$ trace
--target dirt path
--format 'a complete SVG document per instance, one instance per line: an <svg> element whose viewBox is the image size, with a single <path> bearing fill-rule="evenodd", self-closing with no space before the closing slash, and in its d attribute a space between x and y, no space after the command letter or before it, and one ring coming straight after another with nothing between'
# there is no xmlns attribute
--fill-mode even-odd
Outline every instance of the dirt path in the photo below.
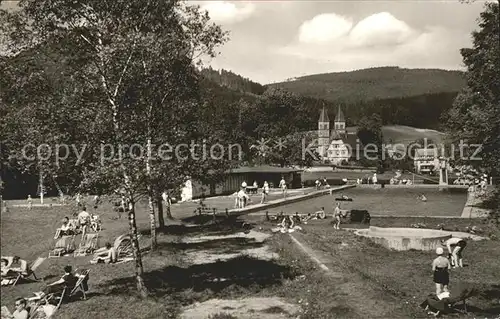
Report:
<svg viewBox="0 0 500 319"><path fill-rule="evenodd" d="M184 257L190 264L198 265L228 260L244 255L263 260L270 260L279 258L279 256L274 252L263 242L272 235L252 230L247 233L242 232L228 235L216 236L199 236L183 238L181 242L188 245L194 245L193 248L189 249L184 253ZM238 299L211 299L201 303L197 303L184 308L180 318L191 319L205 319L215 315L227 314L242 319L258 319L262 318L273 319L277 319L296 318L297 314L301 310L300 306L287 302L283 299L278 297L250 297ZM219 281L225 281L227 278L218 278Z"/></svg>
<svg viewBox="0 0 500 319"><path fill-rule="evenodd" d="M263 318L270 319L282 319L295 317L295 314L299 312L300 307L288 303L279 298L243 298L245 299L230 300L212 299L205 302L189 306L184 311L180 317L182 319L203 319L210 318L209 315L222 314L229 314L240 319L259 319Z"/></svg>

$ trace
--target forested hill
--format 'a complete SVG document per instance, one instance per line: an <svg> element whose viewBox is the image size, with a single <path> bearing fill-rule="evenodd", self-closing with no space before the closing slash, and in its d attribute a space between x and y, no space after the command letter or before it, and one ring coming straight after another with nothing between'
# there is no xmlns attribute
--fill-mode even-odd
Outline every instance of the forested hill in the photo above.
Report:
<svg viewBox="0 0 500 319"><path fill-rule="evenodd" d="M338 106L342 107L349 125L356 125L361 118L375 113L379 115L385 125L402 125L413 126L418 128L441 129L442 117L451 107L456 95L465 84L462 72L431 69L404 69L396 67L382 67L349 72L312 75L300 78L294 81L264 86L229 71L221 70L205 69L201 71L212 90L217 96L219 103L238 100L243 97L246 101L251 101L253 97L264 94L265 90L279 88L303 97L302 102L306 107L301 112L308 111L300 118L315 127L320 108L324 106L332 116L337 112Z"/></svg>
<svg viewBox="0 0 500 319"><path fill-rule="evenodd" d="M435 69L408 69L396 67L379 67L347 72L329 73L312 75L296 78L285 82L270 84L265 87L279 87L301 95L314 97L336 102L352 103L370 101L383 99L402 98L420 95L451 92L457 92L465 86L465 79L462 71L450 71Z"/></svg>
<svg viewBox="0 0 500 319"><path fill-rule="evenodd" d="M215 83L223 87L226 87L232 90L240 92L245 92L259 95L263 94L266 89L263 85L259 84L232 72L223 69L221 70L213 70L211 67L201 70L201 74L206 78Z"/></svg>

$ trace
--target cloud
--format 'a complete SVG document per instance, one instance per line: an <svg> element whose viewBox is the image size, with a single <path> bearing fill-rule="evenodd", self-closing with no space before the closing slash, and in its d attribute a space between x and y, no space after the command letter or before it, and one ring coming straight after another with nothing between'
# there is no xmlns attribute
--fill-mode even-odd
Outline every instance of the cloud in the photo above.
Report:
<svg viewBox="0 0 500 319"><path fill-rule="evenodd" d="M208 11L210 17L214 22L223 23L234 23L242 21L248 18L254 13L255 9L255 5L252 3L239 2L221 1L209 1L201 3L201 9Z"/></svg>
<svg viewBox="0 0 500 319"><path fill-rule="evenodd" d="M304 63L318 63L324 67L324 72L329 72L335 70L351 70L379 66L396 65L404 67L454 68L461 63L460 55L456 51L468 41L467 36L455 31L441 27L427 27L422 30L413 29L409 25L386 12L381 12L369 16L361 20L353 28L349 27L349 18L339 16L335 14L320 15L303 23L298 32L299 36L297 40L283 47L275 47L274 52L284 56L298 58ZM319 25L328 26L320 29ZM307 37L303 36L305 31Z"/></svg>
<svg viewBox="0 0 500 319"><path fill-rule="evenodd" d="M405 22L397 19L388 12L383 12L374 14L362 20L353 28L349 34L349 38L352 45L361 46L371 46L397 44L403 43L411 37L414 32Z"/></svg>
<svg viewBox="0 0 500 319"><path fill-rule="evenodd" d="M353 26L352 20L347 19L334 13L329 13L325 14L321 14L316 16L312 19L304 22L300 27L299 32L299 41L303 43L322 43L330 41L346 35Z"/></svg>

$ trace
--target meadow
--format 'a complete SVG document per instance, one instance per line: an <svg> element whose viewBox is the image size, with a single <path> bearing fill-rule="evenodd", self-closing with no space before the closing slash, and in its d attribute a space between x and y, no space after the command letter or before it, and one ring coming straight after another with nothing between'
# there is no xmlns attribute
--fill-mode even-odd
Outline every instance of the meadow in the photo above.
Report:
<svg viewBox="0 0 500 319"><path fill-rule="evenodd" d="M274 224L264 220L263 216L220 217L219 223L186 228L180 219L200 224L202 219L192 216L197 203L174 205L172 211L176 221L167 220L167 226L159 231L157 251L149 252L149 218L145 203L140 203L137 209L138 227L142 235L140 243L143 250L144 277L150 291L150 297L142 300L135 295L134 278L134 267L132 262L114 265L90 265L91 256L48 258L36 272L45 281L20 283L14 287L1 287L2 304L13 310L14 299L21 296L28 297L62 275L62 267L68 264L80 269L91 269L88 300L82 301L76 300L62 306L55 318L178 318L185 306L212 299L236 299L248 297L280 297L300 307L300 318L426 318L427 314L416 306L425 296L433 291L430 268L433 253L411 252L396 253L375 245L346 231L333 231L328 220L314 221L304 226L304 230L293 235L329 260L327 264L334 273L326 275L296 247L288 235L276 234L264 243L280 256L272 261L243 256L224 261L193 264L186 258L187 252L203 252L219 250L226 252L237 252L249 247L263 245L247 240L222 239L190 244L181 243L181 239L199 235L225 235L242 232L242 222L250 223L255 230L267 233ZM30 261L39 256L46 256L54 242L52 237L62 218L77 211L73 205L32 209L20 207L10 208L1 218L1 241L2 255L16 254ZM495 303L500 299L498 283L500 248L498 241L484 241L467 247L465 260L469 267L452 273L452 280L460 280L480 287L483 294L472 300L472 310L487 316L499 310ZM128 231L127 218L117 219L110 203L106 202L97 210L103 221L103 230L100 235L101 246ZM431 226L444 222L448 227L464 228L480 221L464 219L455 220L424 218L372 218L372 225L387 226L408 226L412 223L424 222ZM259 318L270 318L272 313L293 317L275 306L261 313L250 314ZM226 197L219 200L211 199L213 207L219 204L221 208L231 202ZM487 225L479 225L485 232L490 230ZM222 308L220 318L236 318L229 316L224 317ZM457 316L457 318L473 318L470 316Z"/></svg>

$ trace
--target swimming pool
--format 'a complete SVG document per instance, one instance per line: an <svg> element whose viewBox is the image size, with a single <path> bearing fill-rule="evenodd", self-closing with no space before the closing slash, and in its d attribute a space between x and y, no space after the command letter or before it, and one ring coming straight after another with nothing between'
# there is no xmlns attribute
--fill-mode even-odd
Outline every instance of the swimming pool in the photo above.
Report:
<svg viewBox="0 0 500 319"><path fill-rule="evenodd" d="M350 209L366 210L373 215L402 216L461 216L466 201L467 195L466 190L458 189L450 189L441 191L437 189L421 188L377 188L357 187L343 191L295 203L274 208L267 210L271 213L283 212L289 214L297 212L302 213L307 213L314 212L324 207L327 213L331 213L333 210L335 199L343 195L351 197L354 201L350 202L345 201L341 202L341 209L352 210ZM423 202L416 197L420 194L424 194L427 198L427 202Z"/></svg>

